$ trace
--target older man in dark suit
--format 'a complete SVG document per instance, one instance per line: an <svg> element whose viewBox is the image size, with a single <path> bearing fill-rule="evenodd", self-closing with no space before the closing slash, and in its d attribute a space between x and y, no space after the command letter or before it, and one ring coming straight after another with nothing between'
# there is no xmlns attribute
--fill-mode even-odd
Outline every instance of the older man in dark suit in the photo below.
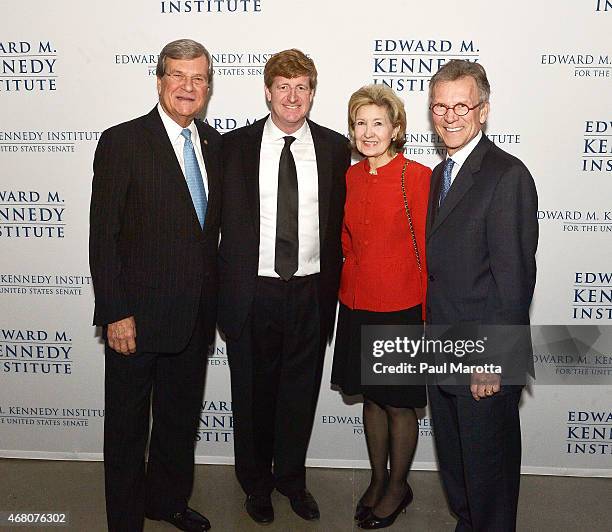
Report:
<svg viewBox="0 0 612 532"><path fill-rule="evenodd" d="M325 347L333 329L342 257L340 238L345 194L345 174L350 162L348 142L343 136L306 119L314 96L317 74L313 61L297 49L282 51L270 58L264 70L265 93L271 112L268 117L223 136L223 208L219 257L220 292L219 307L219 326L226 336L231 375L234 423L236 474L247 496L246 509L255 522L267 523L275 519L269 493L275 488L289 498L293 510L306 520L319 518L318 504L306 489L304 465L319 388Z"/></svg>
<svg viewBox="0 0 612 532"><path fill-rule="evenodd" d="M465 385L432 384L429 389L436 445L442 479L451 508L458 518L457 531L501 532L515 530L521 458L521 439L518 407L521 391L520 381L504 381L511 373L516 379L516 368L528 369L531 352L529 341L517 342L518 338L528 336L529 310L536 278L535 256L538 238L537 195L532 177L522 162L494 145L482 132L489 110L489 84L483 66L465 61L452 60L440 69L430 83L430 107L435 128L447 148L447 157L433 171L427 224L426 247L429 275L427 298L427 324L434 326L452 326L460 332L490 330L496 338L487 338L493 345L487 354L488 362L501 362L502 374L474 373ZM508 346L500 343L501 338L511 338L515 349L508 357Z"/></svg>
<svg viewBox="0 0 612 532"><path fill-rule="evenodd" d="M90 219L90 264L96 298L94 324L102 326L106 343L104 452L108 530L127 532L142 530L145 513L151 519L168 521L181 530L199 531L211 528L207 519L187 506L193 483L195 437L199 420L207 360L207 350L214 337L217 295L216 260L220 214L220 136L215 130L195 118L203 109L208 98L212 70L210 55L200 43L185 39L166 44L159 57L156 73L159 103L149 114L111 128L102 134L95 154ZM146 470L144 457L148 439L151 398L153 419Z"/></svg>

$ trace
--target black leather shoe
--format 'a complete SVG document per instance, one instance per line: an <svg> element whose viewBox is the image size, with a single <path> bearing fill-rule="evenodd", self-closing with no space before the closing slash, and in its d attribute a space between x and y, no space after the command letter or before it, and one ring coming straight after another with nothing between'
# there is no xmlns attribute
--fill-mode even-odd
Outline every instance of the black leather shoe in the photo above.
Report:
<svg viewBox="0 0 612 532"><path fill-rule="evenodd" d="M390 515L383 518L377 516L373 512L365 519L359 522L358 526L363 529L379 529L388 527L393 524L400 513L404 512L406 508L413 500L413 492L409 485L408 490L399 505Z"/></svg>
<svg viewBox="0 0 612 532"><path fill-rule="evenodd" d="M354 518L355 521L362 521L366 519L370 514L372 510L372 507L367 505L363 504L361 499L357 504L355 511Z"/></svg>
<svg viewBox="0 0 612 532"><path fill-rule="evenodd" d="M274 512L270 496L268 495L248 495L245 502L245 506L248 514L254 521L260 524L269 524L273 522L274 518Z"/></svg>
<svg viewBox="0 0 612 532"><path fill-rule="evenodd" d="M319 519L320 514L317 502L309 491L304 489L287 496L288 497L292 508L295 513L302 518L309 521Z"/></svg>
<svg viewBox="0 0 612 532"><path fill-rule="evenodd" d="M147 516L150 519L167 522L173 525L180 530L191 532L200 532L209 530L211 527L209 520L204 516L198 512L188 507L183 512L176 512L168 516L157 517Z"/></svg>

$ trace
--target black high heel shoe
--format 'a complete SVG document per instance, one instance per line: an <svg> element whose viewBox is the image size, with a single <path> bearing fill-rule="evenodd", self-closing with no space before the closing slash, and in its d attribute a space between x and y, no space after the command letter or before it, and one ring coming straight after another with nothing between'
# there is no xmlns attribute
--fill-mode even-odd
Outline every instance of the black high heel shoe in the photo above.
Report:
<svg viewBox="0 0 612 532"><path fill-rule="evenodd" d="M364 520L369 517L373 507L365 505L360 499L356 507L354 516L354 520L359 522Z"/></svg>
<svg viewBox="0 0 612 532"><path fill-rule="evenodd" d="M395 521L399 514L405 511L406 507L413 501L413 492L408 484L408 490L396 509L388 516L383 518L376 516L372 511L367 518L359 522L358 526L363 529L369 529L367 530L385 528L391 526Z"/></svg>
<svg viewBox="0 0 612 532"><path fill-rule="evenodd" d="M354 520L358 522L362 521L369 517L373 509L373 506L368 506L363 503L363 496L358 502L355 511L354 516ZM389 478L388 477L388 472L386 477L384 485L384 490L387 487Z"/></svg>

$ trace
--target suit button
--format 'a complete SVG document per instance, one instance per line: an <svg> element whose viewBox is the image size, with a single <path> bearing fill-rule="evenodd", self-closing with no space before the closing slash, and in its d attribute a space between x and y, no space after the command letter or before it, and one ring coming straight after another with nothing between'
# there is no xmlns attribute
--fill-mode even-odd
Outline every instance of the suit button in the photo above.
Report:
<svg viewBox="0 0 612 532"><path fill-rule="evenodd" d="M371 222L370 221L369 219L366 219L364 223L367 225Z"/></svg>
<svg viewBox="0 0 612 532"><path fill-rule="evenodd" d="M435 280L435 279L434 275L431 275L431 273L428 277L428 278L430 282L434 282Z"/></svg>

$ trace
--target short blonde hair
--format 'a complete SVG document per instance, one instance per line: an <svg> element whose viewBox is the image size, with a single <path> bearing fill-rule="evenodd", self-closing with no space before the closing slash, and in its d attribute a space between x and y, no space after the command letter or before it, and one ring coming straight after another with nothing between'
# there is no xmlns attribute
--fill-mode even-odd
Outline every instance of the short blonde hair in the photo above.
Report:
<svg viewBox="0 0 612 532"><path fill-rule="evenodd" d="M385 108L387 112L389 120L394 128L399 126L398 132L389 147L389 151L392 155L402 151L405 143L406 123L406 115L403 101L398 97L392 89L385 85L379 84L372 84L361 88L352 94L349 101L348 108L348 122L349 134L352 146L356 149L355 140L355 132L354 127L358 109L366 105L374 105Z"/></svg>

